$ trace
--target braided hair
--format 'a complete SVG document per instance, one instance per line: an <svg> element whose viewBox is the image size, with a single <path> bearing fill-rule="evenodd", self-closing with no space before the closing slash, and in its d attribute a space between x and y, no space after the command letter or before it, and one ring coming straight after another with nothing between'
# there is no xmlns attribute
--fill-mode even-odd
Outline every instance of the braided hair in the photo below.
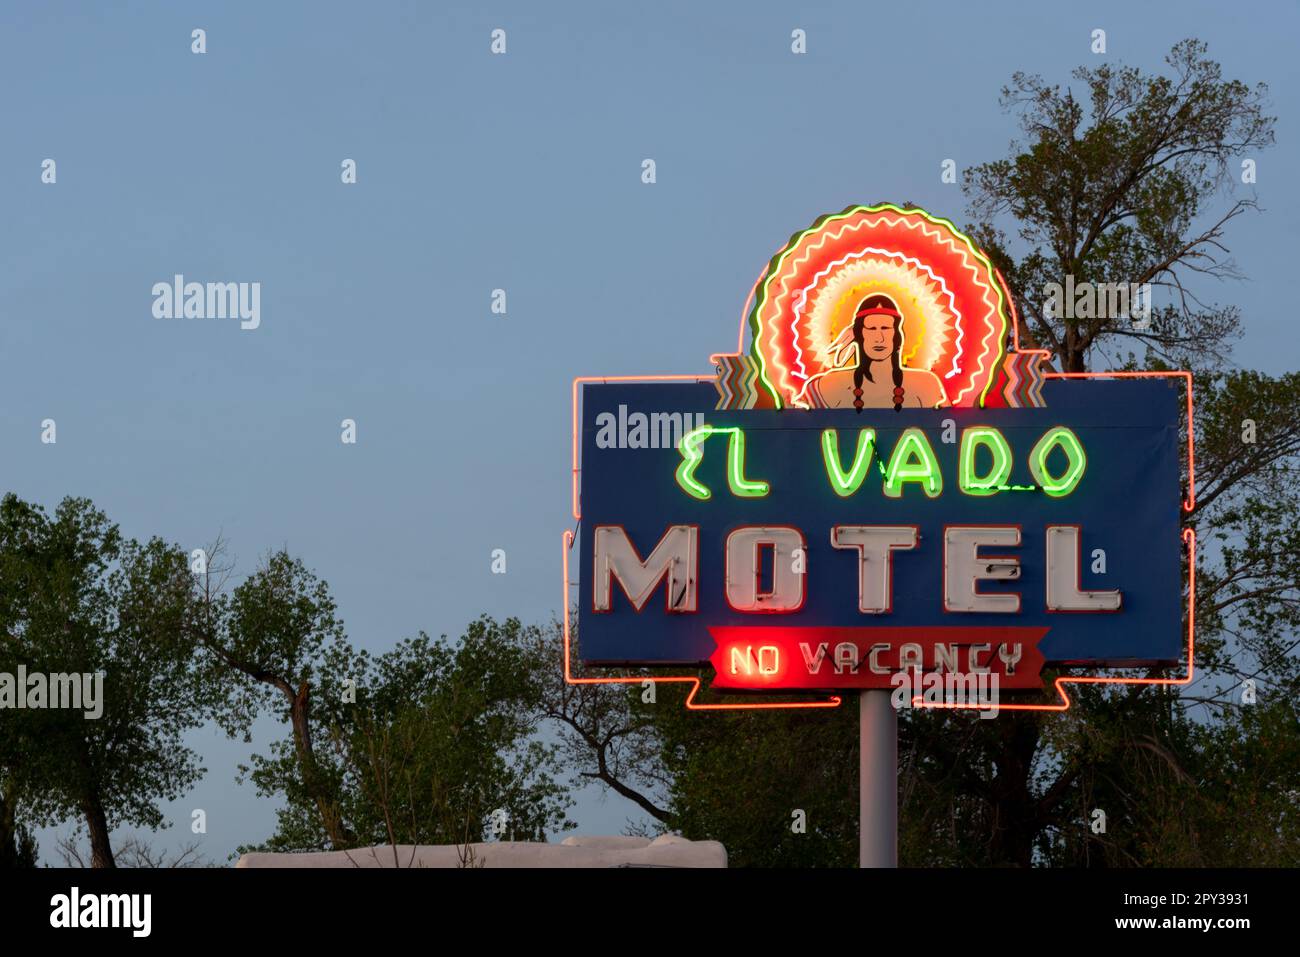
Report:
<svg viewBox="0 0 1300 957"><path fill-rule="evenodd" d="M893 317L893 347L890 359L892 370L894 410L901 411L904 396L903 373L901 364L902 330L902 316L895 304L887 295L873 294L862 301L857 308L853 324L853 338L857 348L858 362L854 370L854 409L859 412L863 410L862 385L864 376L868 381L874 382L871 370L871 362L866 353L863 340L863 328L866 317L873 315L887 315Z"/></svg>

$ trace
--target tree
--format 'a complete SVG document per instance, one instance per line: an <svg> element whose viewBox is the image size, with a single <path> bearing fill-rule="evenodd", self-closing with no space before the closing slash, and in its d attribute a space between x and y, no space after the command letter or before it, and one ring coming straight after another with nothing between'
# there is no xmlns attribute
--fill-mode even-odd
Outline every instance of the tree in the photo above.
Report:
<svg viewBox="0 0 1300 957"><path fill-rule="evenodd" d="M1235 198L1222 213L1206 209L1228 184L1233 160L1272 144L1274 119L1263 112L1267 88L1225 79L1200 40L1177 43L1166 59L1173 76L1148 75L1134 67L1079 68L1072 76L1086 88L1082 97L1045 83L1040 77L1017 73L1001 94L1004 107L1018 110L1026 143L1013 145L1016 155L972 168L965 186L978 224L971 232L1011 283L1027 338L1053 351L1063 372L1086 371L1090 355L1111 340L1146 346L1173 363L1220 354L1241 323L1237 308L1205 305L1186 281L1189 276L1220 278L1238 275L1226 248L1226 226L1243 213L1257 208L1254 198ZM1149 330L1113 314L1068 318L1045 310L1050 283L1064 284L1068 275L1076 282L1150 283L1173 292L1173 303L1154 314ZM1016 257L998 223L1006 215L1012 216L1014 234L1026 248Z"/></svg>
<svg viewBox="0 0 1300 957"><path fill-rule="evenodd" d="M209 547L188 631L209 656L209 683L223 691L217 719L230 735L242 734L247 742L250 726L262 709L275 709L290 726L292 753L285 755L293 769L290 798L298 800L294 814L308 805L332 848L353 847L357 837L345 824L339 801L342 771L337 762L319 752L314 708L322 703L326 709L341 700L345 683L364 670L365 658L349 646L327 584L284 550L271 554L253 574L228 594L224 589L231 568L224 564L224 544L219 539Z"/></svg>
<svg viewBox="0 0 1300 957"><path fill-rule="evenodd" d="M200 845L198 841L192 841L173 851L156 850L144 839L137 837L128 837L113 853L118 867L125 868L159 869L164 868L199 868L216 866L206 860L198 851ZM86 857L75 835L58 838L56 849L64 867L86 868Z"/></svg>
<svg viewBox="0 0 1300 957"><path fill-rule="evenodd" d="M21 664L28 674L90 676L102 674L102 714L92 718L89 711L48 707L15 711L4 716L2 779L19 787L36 823L52 824L76 815L89 832L92 867L115 867L109 833L121 823L153 828L167 826L157 802L180 797L203 773L196 754L181 743L184 732L202 724L211 700L200 683L193 646L184 629L191 585L184 553L156 538L143 543L128 538L86 499L67 498L50 514L9 494L0 504L0 671L14 675Z"/></svg>
<svg viewBox="0 0 1300 957"><path fill-rule="evenodd" d="M544 841L548 831L572 828L564 813L570 802L555 777L556 748L537 739L539 720L536 674L541 664L529 654L531 632L514 619L499 623L485 617L471 623L459 641L432 640L424 633L375 658L375 666L350 728L340 728L335 734L360 799L354 802L358 830L372 842L423 844L468 843L493 832L501 839Z"/></svg>
<svg viewBox="0 0 1300 957"><path fill-rule="evenodd" d="M37 846L28 822L30 811L23 806L23 773L27 743L21 735L21 722L0 719L0 869L36 867ZM0 631L0 661L3 661L3 649L6 633Z"/></svg>
<svg viewBox="0 0 1300 957"><path fill-rule="evenodd" d="M15 868L35 868L38 857L38 847L31 830L21 818L15 789L0 787L0 870Z"/></svg>
<svg viewBox="0 0 1300 957"><path fill-rule="evenodd" d="M855 710L703 713L685 710L686 685L656 684L652 700L642 683L661 670L616 671L601 668L601 677L634 677L631 684L566 684L562 672L563 632L559 622L537 631L536 657L545 663L540 712L559 728L564 759L576 786L596 781L635 804L652 819L651 828L724 843L731 866L847 866L857 860L857 716ZM710 681L707 668L694 671L703 683Z"/></svg>
<svg viewBox="0 0 1300 957"><path fill-rule="evenodd" d="M595 780L635 804L656 821L666 823L673 817L660 797L671 785L673 776L660 760L663 746L656 733L654 711L635 707L643 689L635 684L570 684L565 680L563 666L563 631L560 622L552 620L547 626L533 629L531 656L540 666L537 672L537 697L541 717L553 724L559 736L561 758L572 774L571 785L581 788ZM650 676L653 672L649 668L635 673L603 669L604 677Z"/></svg>
<svg viewBox="0 0 1300 957"><path fill-rule="evenodd" d="M269 850L339 849L379 844L421 844L466 844L483 839L498 821L505 827L498 837L544 841L547 832L572 827L564 812L569 803L555 777L555 748L537 740L540 661L531 654L532 634L513 618L500 624L486 617L472 623L458 641L419 635L378 656L360 655L350 666L357 679L355 702L330 696L330 706L318 715L317 733L330 744L321 757L328 764L333 803L350 838L346 845L333 842L301 780L301 764L287 743L277 743L269 756L255 755L249 774L261 794L285 797L276 834L263 846ZM340 681L323 672L336 688Z"/></svg>

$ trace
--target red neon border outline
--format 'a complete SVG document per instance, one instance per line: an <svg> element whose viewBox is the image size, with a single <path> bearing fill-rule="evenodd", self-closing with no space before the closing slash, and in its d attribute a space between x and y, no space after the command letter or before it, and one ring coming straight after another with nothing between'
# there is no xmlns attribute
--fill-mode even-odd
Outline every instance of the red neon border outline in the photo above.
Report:
<svg viewBox="0 0 1300 957"><path fill-rule="evenodd" d="M574 677L571 668L569 553L575 540L574 531L566 529L562 535L564 677L566 684L642 684L646 681L691 684L685 704L690 711L766 710L836 708L844 701L840 695L831 695L828 700L772 703L697 703L695 699L702 681L696 676ZM1068 684L1096 684L1186 686L1194 680L1196 573L1196 531L1189 527L1182 530L1181 537L1188 549L1189 572L1187 614L1187 675L1180 677L1160 678L1084 676L1058 676L1053 683L1060 702L1041 704L997 704L996 711L1067 712L1072 702L1064 686ZM1188 490L1181 509L1190 514L1195 505L1193 373L1185 370L1064 373L1044 371L1043 379L1168 378L1184 379L1187 420ZM713 381L717 374L671 374L667 375L574 377L572 388L572 513L576 522L581 520L579 492L579 423L578 408L579 386L584 383L679 381ZM1050 349L1020 349L1020 322L1014 299L999 269L993 271L1009 306L1014 344L1008 354L1040 354L1045 360L1051 356ZM766 268L754 282L742 313L736 353L716 353L709 357L714 364L719 356L743 356L748 307ZM953 710L995 710L991 705L949 703L925 703L920 696L913 697L913 707Z"/></svg>

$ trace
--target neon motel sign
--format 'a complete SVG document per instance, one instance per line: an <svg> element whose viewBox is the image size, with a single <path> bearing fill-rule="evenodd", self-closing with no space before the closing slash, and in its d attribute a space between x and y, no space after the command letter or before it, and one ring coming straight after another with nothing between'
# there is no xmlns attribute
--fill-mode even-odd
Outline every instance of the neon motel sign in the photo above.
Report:
<svg viewBox="0 0 1300 957"><path fill-rule="evenodd" d="M576 380L574 390L574 509L578 534L566 533L566 599L569 546L578 546L579 656L587 666L712 664L717 690L811 692L887 687L900 671L997 676L1003 689L1040 689L1043 665L1125 667L1176 664L1188 650L1190 630L1184 632L1181 508L1181 425L1191 426L1190 375L1069 376L1049 371L1042 351L1019 349L1011 295L985 256L949 223L916 209L851 207L793 236L757 282L745 326L751 347L715 357L716 375ZM1062 708L1069 700L1059 680L1056 701L1022 707ZM1186 680L1086 678L1062 680Z"/></svg>

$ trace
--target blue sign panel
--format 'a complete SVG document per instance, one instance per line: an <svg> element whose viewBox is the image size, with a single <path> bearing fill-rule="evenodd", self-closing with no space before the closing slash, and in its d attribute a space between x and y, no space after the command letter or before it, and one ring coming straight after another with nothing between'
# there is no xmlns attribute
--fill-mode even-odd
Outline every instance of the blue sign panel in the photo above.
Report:
<svg viewBox="0 0 1300 957"><path fill-rule="evenodd" d="M711 383L585 384L581 395L579 654L590 664L702 664L718 647L709 629L760 625L767 628L1044 629L1038 648L1047 662L1119 666L1176 662L1183 652L1180 557L1180 394L1164 380L1048 380L1043 389L1044 407L1014 408L714 410L717 394ZM864 552L834 540L835 528L915 527L915 541L890 553L884 603L868 599ZM770 529L798 530L798 599L760 608L735 596L774 595L789 572L773 566L793 557L761 539ZM749 582L736 582L737 549L728 568L728 540L745 529L759 529ZM985 429L998 433L969 456L964 489L961 451L965 432ZM961 530L995 528L1015 545L969 542ZM872 457L853 475L860 432L873 429ZM1019 595L993 611L965 609L991 595ZM1010 473L998 475L1000 449L1010 452ZM826 430L835 430L833 467Z"/></svg>

